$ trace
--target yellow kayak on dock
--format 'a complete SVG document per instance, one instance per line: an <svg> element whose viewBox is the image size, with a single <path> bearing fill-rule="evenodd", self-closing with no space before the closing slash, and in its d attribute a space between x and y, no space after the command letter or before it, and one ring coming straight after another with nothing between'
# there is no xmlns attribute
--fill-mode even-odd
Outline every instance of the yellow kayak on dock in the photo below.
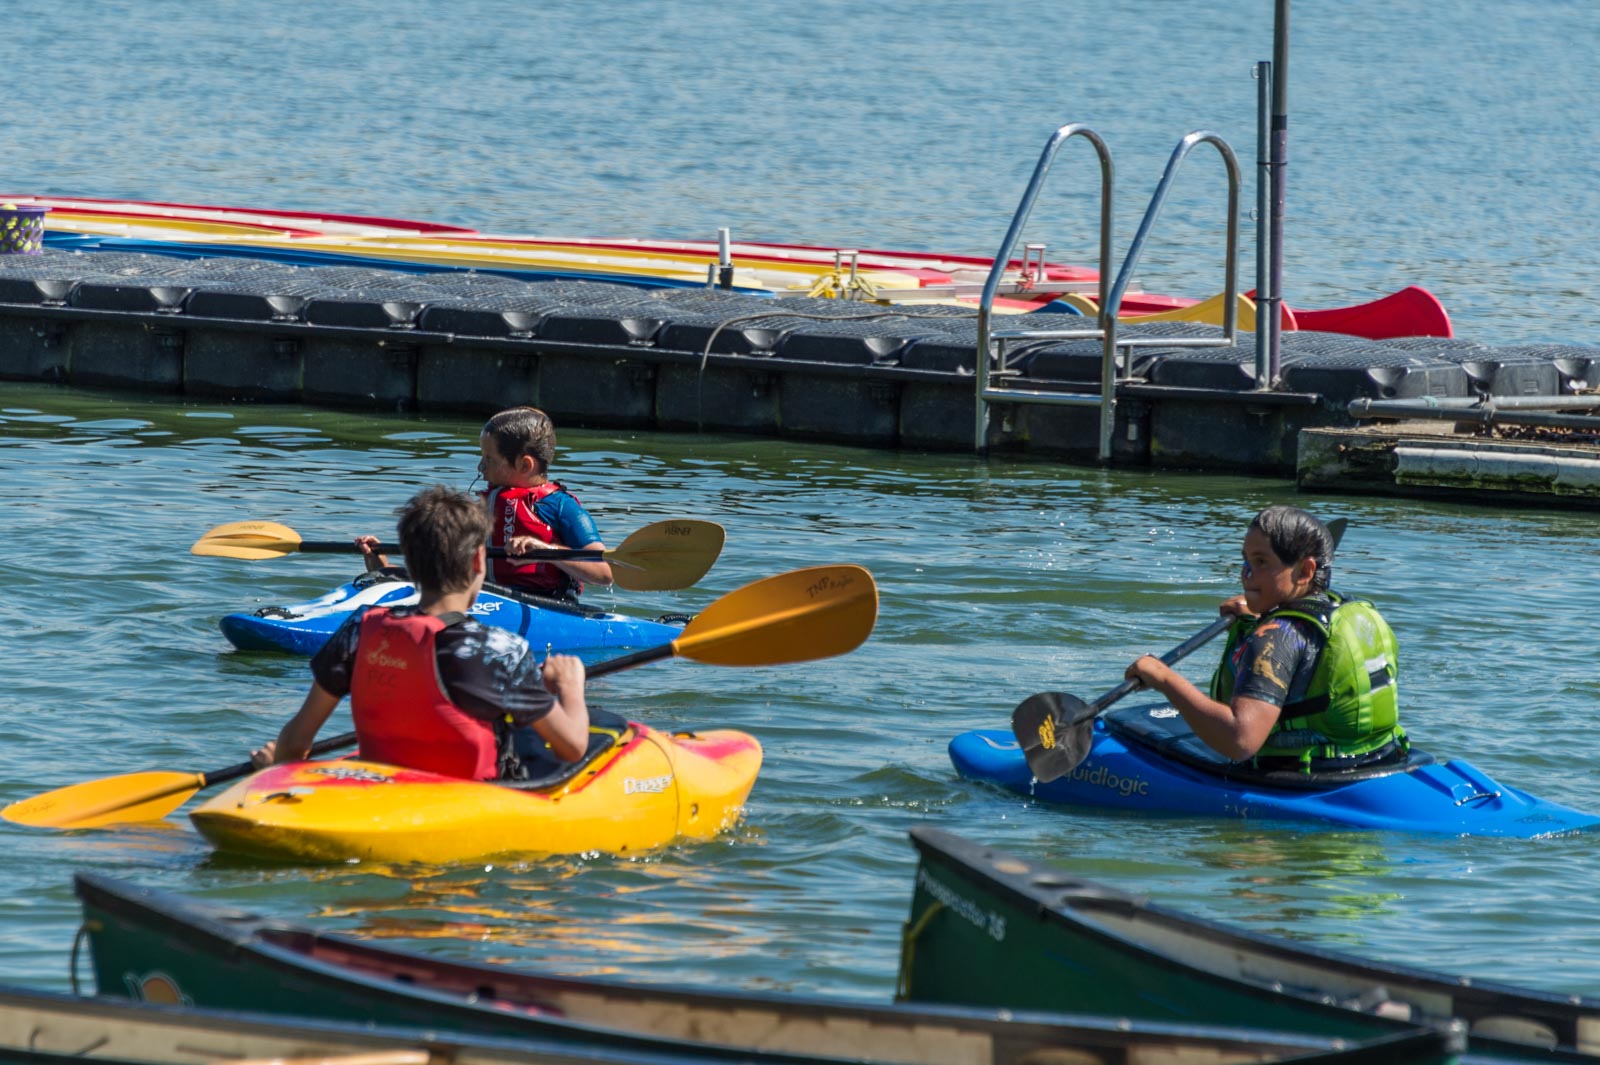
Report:
<svg viewBox="0 0 1600 1065"><path fill-rule="evenodd" d="M270 859L300 862L368 861L442 863L513 853L567 854L596 851L618 854L651 849L680 837L707 840L737 821L762 761L761 745L753 736L733 730L664 733L630 722L619 733L592 744L584 762L554 767L550 777L516 784L472 781L355 759L298 762L269 767L237 783L190 814L193 824L221 851Z"/></svg>

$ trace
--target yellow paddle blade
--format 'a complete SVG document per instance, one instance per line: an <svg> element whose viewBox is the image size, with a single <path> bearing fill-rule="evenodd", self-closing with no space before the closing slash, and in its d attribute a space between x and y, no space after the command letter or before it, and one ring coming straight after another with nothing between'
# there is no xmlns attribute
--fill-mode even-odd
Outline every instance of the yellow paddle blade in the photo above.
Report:
<svg viewBox="0 0 1600 1065"><path fill-rule="evenodd" d="M1173 321L1197 322L1219 326L1223 325L1226 307L1225 294L1221 293L1189 306L1153 314L1119 318L1121 325ZM1237 315L1237 330L1244 332L1254 331L1256 325L1256 307L1254 301L1239 293L1236 297Z"/></svg>
<svg viewBox="0 0 1600 1065"><path fill-rule="evenodd" d="M705 575L720 555L726 536L724 528L715 522L690 519L673 519L650 524L631 534L616 548L605 552L606 559L613 565L613 581L624 590L643 591L673 590L691 587Z"/></svg>
<svg viewBox="0 0 1600 1065"><path fill-rule="evenodd" d="M1220 293L1191 305L1157 313L1119 316L1119 323L1123 325L1175 321L1195 322L1219 326L1223 325L1226 303L1224 293ZM1256 303L1250 298L1238 293L1236 297L1237 317L1237 329L1242 332L1252 332L1256 326ZM1098 305L1093 298L1074 293L1064 293L1056 298L1069 304L1086 316L1093 318L1099 315Z"/></svg>
<svg viewBox="0 0 1600 1065"><path fill-rule="evenodd" d="M281 524L263 521L245 521L222 524L208 531L190 548L193 555L255 560L278 558L298 550L302 539L294 529Z"/></svg>
<svg viewBox="0 0 1600 1065"><path fill-rule="evenodd" d="M1062 293L1055 298L1066 303L1080 312L1083 316L1093 319L1097 318L1099 314L1098 304L1090 298L1077 293Z"/></svg>
<svg viewBox="0 0 1600 1065"><path fill-rule="evenodd" d="M878 600L876 584L867 569L852 564L801 569L760 580L721 597L697 614L672 645L676 654L707 664L734 666L775 665L819 659L848 652L860 645L873 630L877 615Z"/></svg>
<svg viewBox="0 0 1600 1065"><path fill-rule="evenodd" d="M180 806L207 782L204 774L163 771L150 771L104 778L68 786L11 804L0 811L0 817L16 823L38 827L69 828L88 828L117 823L159 820Z"/></svg>

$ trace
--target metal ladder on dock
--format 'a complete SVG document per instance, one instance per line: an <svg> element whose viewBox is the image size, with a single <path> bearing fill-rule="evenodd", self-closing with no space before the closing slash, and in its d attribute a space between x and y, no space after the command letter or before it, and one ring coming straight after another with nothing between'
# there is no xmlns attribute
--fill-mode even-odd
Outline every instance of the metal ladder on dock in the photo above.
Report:
<svg viewBox="0 0 1600 1065"><path fill-rule="evenodd" d="M975 387L974 450L986 451L991 405L1029 404L1100 408L1098 458L1109 462L1115 421L1117 385L1128 378L1132 349L1142 346L1223 347L1235 344L1237 321L1237 272L1239 169L1233 150L1218 134L1199 129L1184 136L1173 151L1113 285L1109 280L1112 236L1114 169L1105 140L1085 124L1068 124L1057 129L1048 139L984 284L979 306ZM1117 314L1150 231L1168 196L1175 174L1192 149L1203 142L1215 145L1224 160L1229 180L1224 320L1223 337L1117 338ZM1098 319L1095 328L1055 329L995 329L993 323L993 303L1015 247L1059 149L1075 135L1089 140L1097 154L1101 171L1101 202ZM1013 343L1095 338L1104 341L1100 393L1032 390L1008 386L1021 372L1009 366L1009 348ZM1039 273L1044 274L1041 250Z"/></svg>

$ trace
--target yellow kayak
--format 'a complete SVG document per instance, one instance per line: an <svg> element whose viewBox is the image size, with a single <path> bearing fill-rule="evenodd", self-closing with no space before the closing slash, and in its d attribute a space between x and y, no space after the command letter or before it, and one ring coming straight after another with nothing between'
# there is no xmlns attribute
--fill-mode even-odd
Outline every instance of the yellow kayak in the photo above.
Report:
<svg viewBox="0 0 1600 1065"><path fill-rule="evenodd" d="M593 851L623 853L650 849L681 837L706 840L737 821L761 764L762 750L754 736L731 730L667 734L630 722L613 741L591 745L591 757L575 766L561 766L554 777L518 785L467 780L355 759L289 763L261 770L215 797L189 815L199 831L221 851L294 862L343 862L353 860L442 863L513 853L566 854Z"/></svg>

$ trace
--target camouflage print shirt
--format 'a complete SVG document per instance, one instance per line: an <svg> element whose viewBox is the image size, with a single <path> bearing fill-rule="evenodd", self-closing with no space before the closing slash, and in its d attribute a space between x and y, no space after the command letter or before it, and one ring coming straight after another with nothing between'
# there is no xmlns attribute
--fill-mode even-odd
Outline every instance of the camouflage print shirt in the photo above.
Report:
<svg viewBox="0 0 1600 1065"><path fill-rule="evenodd" d="M1324 638L1314 626L1300 619L1280 617L1266 621L1241 642L1234 655L1235 682L1233 692L1235 698L1243 696L1280 707L1301 700L1309 686Z"/></svg>

